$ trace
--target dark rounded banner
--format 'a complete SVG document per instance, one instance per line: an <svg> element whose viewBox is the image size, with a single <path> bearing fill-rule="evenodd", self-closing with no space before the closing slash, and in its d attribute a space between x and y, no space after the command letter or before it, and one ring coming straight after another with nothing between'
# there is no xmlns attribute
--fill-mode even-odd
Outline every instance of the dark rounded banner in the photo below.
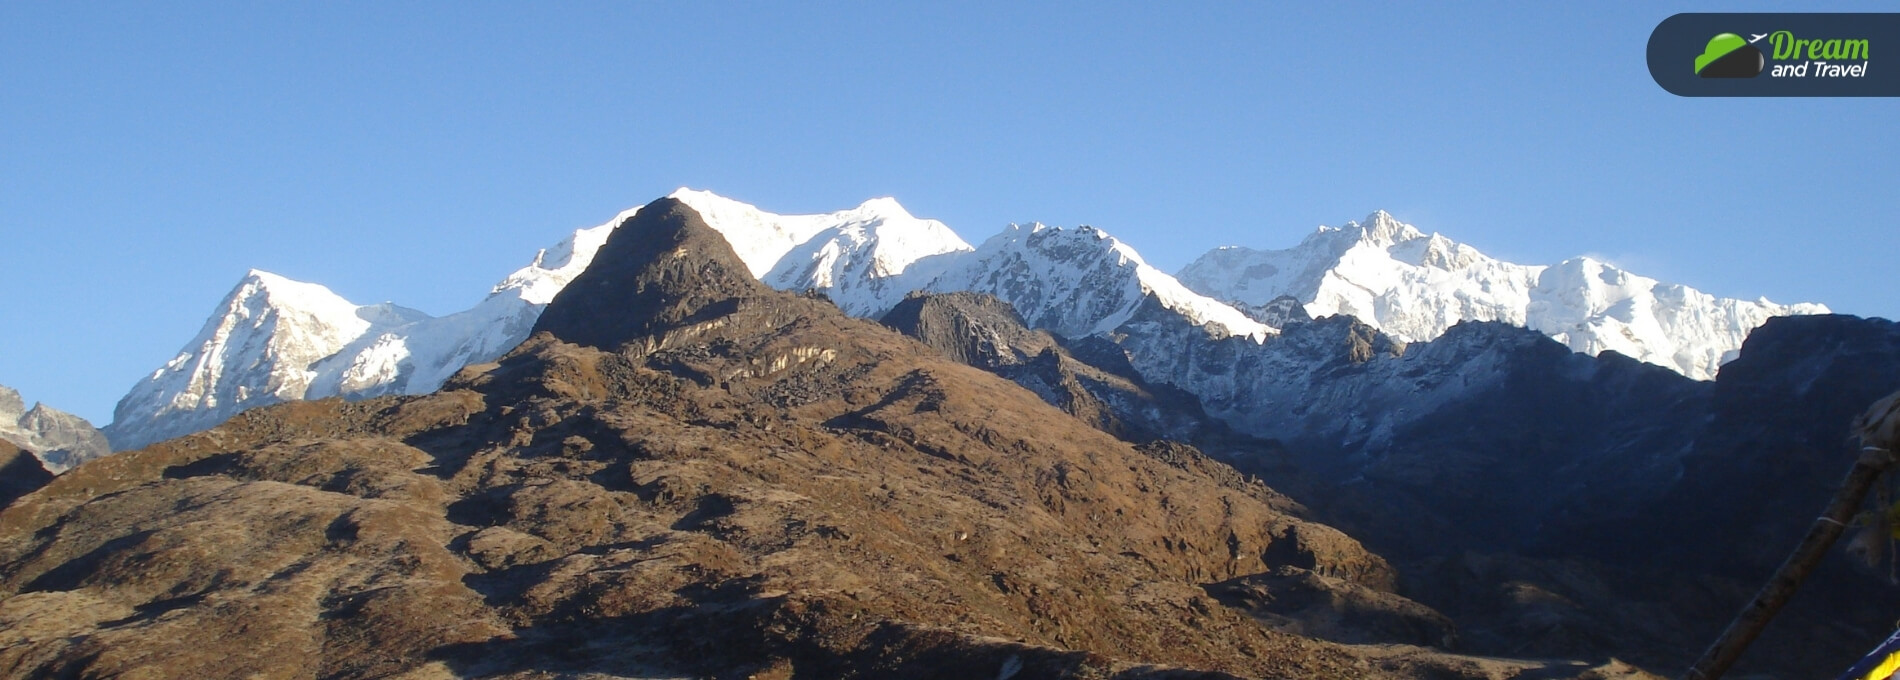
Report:
<svg viewBox="0 0 1900 680"><path fill-rule="evenodd" d="M1651 34L1647 47L1647 64L1653 79L1665 90L1684 97L1841 97L1900 96L1900 13L1683 13L1666 18Z"/></svg>

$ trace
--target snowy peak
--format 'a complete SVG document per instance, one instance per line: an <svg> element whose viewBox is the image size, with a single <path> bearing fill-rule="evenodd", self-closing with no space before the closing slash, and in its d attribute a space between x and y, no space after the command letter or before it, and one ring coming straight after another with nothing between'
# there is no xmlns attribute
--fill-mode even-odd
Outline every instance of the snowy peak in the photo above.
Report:
<svg viewBox="0 0 1900 680"><path fill-rule="evenodd" d="M420 312L390 304L358 306L320 285L296 281L261 270L250 270L227 295L199 333L174 359L138 383L116 406L114 424L105 429L117 448L135 447L205 428L244 408L304 397L316 374L307 368L367 334L429 318Z"/></svg>
<svg viewBox="0 0 1900 680"><path fill-rule="evenodd" d="M1617 351L1699 378L1710 377L1753 327L1773 315L1825 311L1823 307L1718 299L1690 288L1654 281L1585 257L1548 267L1504 263L1438 234L1428 234L1381 211L1341 227L1322 227L1291 249L1217 248L1183 269L1179 280L1148 265L1134 248L1094 227L1059 228L1037 223L1011 225L975 248L939 221L916 217L892 198L874 198L849 209L825 214L780 215L706 191L681 188L668 197L691 209L724 239L749 275L776 289L821 292L851 315L879 317L913 291L987 293L1011 304L1031 326L1075 337L1107 332L1127 347L1162 356L1197 338L1245 337L1258 343L1287 325L1332 315L1355 316L1401 342L1432 339L1461 321L1495 321L1536 329L1581 352ZM290 399L431 392L462 366L494 360L526 338L547 305L593 264L615 227L639 216L635 207L598 226L576 230L497 283L484 300L466 310L437 318L390 304L359 306L323 287L259 271L248 272L175 358L145 378L120 402L108 431L120 449L208 428L244 409Z"/></svg>
<svg viewBox="0 0 1900 680"><path fill-rule="evenodd" d="M922 288L949 265L949 255L971 251L972 247L940 221L915 218L892 198L871 199L854 209L821 216L829 225L780 255L773 267L759 278L772 287L785 290L813 290L823 292L849 314L877 317L894 306L910 291ZM744 235L722 223L709 220L710 225L736 243Z"/></svg>
<svg viewBox="0 0 1900 680"><path fill-rule="evenodd" d="M356 305L322 285L298 281L258 269L250 269L227 296L221 306L225 320L251 320L264 324L274 317L290 317L294 320L293 329L329 337L356 336L369 327L398 325L429 317L426 313L388 303Z"/></svg>
<svg viewBox="0 0 1900 680"><path fill-rule="evenodd" d="M970 291L988 293L1012 305L1031 326L1074 337L1110 331L1130 320L1144 299L1152 295L1159 304L1220 335L1244 335L1262 339L1273 331L1224 304L1195 293L1169 275L1148 265L1133 248L1093 226L1065 229L1034 223L1027 225L1013 224L958 261L929 285L932 292Z"/></svg>
<svg viewBox="0 0 1900 680"><path fill-rule="evenodd" d="M1825 307L1809 304L1788 305L1717 298L1684 286L1662 283L1589 258L1577 258L1551 267L1503 262L1436 233L1428 234L1381 211L1341 228L1322 227L1295 247L1283 250L1221 248L1203 255L1181 271L1180 280L1194 290L1251 311L1288 295L1302 303L1310 317L1350 314L1404 341L1432 340L1460 321L1497 321L1541 331L1579 352L1593 354L1610 349L1700 379L1710 379L1751 330L1773 315L1824 313Z"/></svg>
<svg viewBox="0 0 1900 680"><path fill-rule="evenodd" d="M879 197L864 201L857 207L838 214L859 216L868 221L873 220L896 219L905 220L916 219L893 197Z"/></svg>
<svg viewBox="0 0 1900 680"><path fill-rule="evenodd" d="M634 207L599 225L575 231L493 286L485 299L465 311L438 317L389 304L358 306L324 287L257 270L249 271L220 303L199 334L170 361L136 384L118 405L109 431L116 449L133 448L208 428L245 409L293 399L430 393L464 365L494 360L525 339L545 307L592 263L615 227L634 218L641 209ZM753 277L768 275L776 288L822 290L852 313L869 316L889 308L907 292L921 287L949 264L944 258L971 248L939 221L915 218L892 198L871 199L852 209L822 215L779 215L709 192L681 188L669 196L693 209L727 240Z"/></svg>
<svg viewBox="0 0 1900 680"><path fill-rule="evenodd" d="M1593 355L1609 349L1672 369L1698 379L1711 379L1722 364L1734 357L1749 333L1772 317L1828 313L1827 307L1816 304L1779 305L1764 299L1753 301L1719 298L1679 284L1671 284L1636 275L1599 260L1579 256L1542 271L1526 312L1530 327L1543 332L1578 351Z"/></svg>
<svg viewBox="0 0 1900 680"><path fill-rule="evenodd" d="M710 227L721 233L760 279L776 289L821 291L848 314L869 317L881 316L914 290L987 292L1013 304L1034 326L1076 336L1113 329L1127 320L1145 296L1154 295L1162 305L1219 334L1263 337L1273 331L1223 304L1193 292L1169 275L1148 265L1133 248L1093 226L1063 229L1037 223L1011 225L975 249L940 221L914 217L892 198L875 198L849 210L819 215L779 215L705 192L682 189L672 195L700 213ZM761 271L760 262L773 261Z"/></svg>
<svg viewBox="0 0 1900 680"><path fill-rule="evenodd" d="M705 191L681 188L668 196L694 209L711 228L722 234L753 275L776 289L820 291L848 312L860 316L875 316L893 307L907 292L923 287L947 266L946 255L970 251L972 247L940 221L915 217L892 197L872 198L851 209L822 214L786 215L768 212L748 204Z"/></svg>
<svg viewBox="0 0 1900 680"><path fill-rule="evenodd" d="M638 212L633 208L600 225L575 231L558 243L537 252L528 265L504 277L481 302L462 312L436 317L388 303L358 306L320 285L301 282L259 270L249 271L226 297L203 329L174 359L138 383L117 405L113 424L106 428L116 449L134 448L213 426L242 410L287 400L337 396L366 397L392 393L418 394L433 391L462 366L495 359L524 340L543 308L590 264L613 227Z"/></svg>
<svg viewBox="0 0 1900 680"><path fill-rule="evenodd" d="M251 269L240 280L223 301L222 307L227 315L234 314L245 318L261 315L272 309L306 310L315 315L331 314L340 317L353 315L357 306L321 285L296 281L263 270Z"/></svg>
<svg viewBox="0 0 1900 680"><path fill-rule="evenodd" d="M755 277L761 277L768 273L788 251L841 221L838 213L827 215L781 215L765 212L754 206L705 191L680 188L668 196L694 209L705 221L724 236Z"/></svg>
<svg viewBox="0 0 1900 680"><path fill-rule="evenodd" d="M510 295L530 304L545 305L563 288L588 266L614 226L633 216L637 209L624 211L608 222L595 227L577 230L554 246L538 251L530 265L511 274L491 289L491 295Z"/></svg>
<svg viewBox="0 0 1900 680"><path fill-rule="evenodd" d="M1428 237L1412 225L1401 222L1385 211L1379 210L1369 215L1362 221L1348 221L1342 227L1320 226L1303 240L1299 247L1303 249L1339 253L1355 247L1386 248Z"/></svg>
<svg viewBox="0 0 1900 680"><path fill-rule="evenodd" d="M1349 223L1344 232L1349 233L1356 232L1359 242L1377 247L1389 247L1397 244L1425 238L1424 234L1411 225L1400 222L1385 211L1379 210L1368 216L1363 223Z"/></svg>

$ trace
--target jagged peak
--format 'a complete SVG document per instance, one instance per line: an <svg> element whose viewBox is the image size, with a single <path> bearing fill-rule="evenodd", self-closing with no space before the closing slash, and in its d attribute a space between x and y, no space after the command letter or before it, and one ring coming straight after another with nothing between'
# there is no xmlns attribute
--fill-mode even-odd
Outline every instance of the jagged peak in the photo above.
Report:
<svg viewBox="0 0 1900 680"><path fill-rule="evenodd" d="M1124 265L1147 267L1147 263L1135 249L1101 228L1090 225L1081 225L1071 228L1049 225L1039 222L1031 222L1026 225L1013 223L1001 233L985 243L989 245L993 241L997 244L1017 243L1021 247L1044 251L1052 246L1082 248L1077 253L1098 249L1101 254L1113 254Z"/></svg>
<svg viewBox="0 0 1900 680"><path fill-rule="evenodd" d="M708 192L683 188L669 196L695 209L707 224L724 235L755 277L777 276L780 270L802 271L805 267L803 257L825 249L828 242L844 239L855 249L869 245L880 262L879 271L886 274L902 271L918 257L971 248L967 243L940 221L915 217L892 197L872 198L851 209L815 214L778 214ZM781 267L788 256L801 255L797 262Z"/></svg>
<svg viewBox="0 0 1900 680"><path fill-rule="evenodd" d="M1382 210L1377 210L1366 217L1364 222L1359 224L1361 241L1382 245L1390 245L1425 237L1425 234L1411 225L1399 221L1390 214Z"/></svg>
<svg viewBox="0 0 1900 680"><path fill-rule="evenodd" d="M23 423L64 423L81 424L87 429L94 429L92 424L84 418L75 414L56 408L39 401L35 401L33 406L25 412L19 420Z"/></svg>
<svg viewBox="0 0 1900 680"><path fill-rule="evenodd" d="M1384 210L1376 210L1361 221L1349 221L1339 227L1320 225L1302 241L1302 246L1316 242L1331 244L1333 248L1348 248L1355 244L1363 243L1377 247L1388 247L1418 239L1427 238L1427 234L1412 225L1400 221Z"/></svg>
<svg viewBox="0 0 1900 680"><path fill-rule="evenodd" d="M1121 243L1113 235L1098 227L1086 224L1073 227L1052 226L1038 221L1026 223L1012 223L1004 230L1003 235L1037 234L1046 238L1055 237L1081 238L1086 237L1094 240Z"/></svg>
<svg viewBox="0 0 1900 680"><path fill-rule="evenodd" d="M23 399L18 391L4 385L0 385L0 414L20 413L26 410Z"/></svg>
<svg viewBox="0 0 1900 680"><path fill-rule="evenodd" d="M1390 213L1382 209L1375 209L1373 212L1369 213L1362 223L1369 226L1386 225L1396 225L1403 224Z"/></svg>

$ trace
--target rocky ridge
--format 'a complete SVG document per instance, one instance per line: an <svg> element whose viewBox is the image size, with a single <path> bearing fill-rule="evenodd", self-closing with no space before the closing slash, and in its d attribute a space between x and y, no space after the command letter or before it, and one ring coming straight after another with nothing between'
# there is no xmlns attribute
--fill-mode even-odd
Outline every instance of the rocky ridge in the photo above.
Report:
<svg viewBox="0 0 1900 680"><path fill-rule="evenodd" d="M1093 335L1075 341L1028 327L1010 305L984 293L913 294L893 308L880 322L937 350L954 361L990 371L1025 387L1048 403L1105 432L1135 444L1164 439L1193 443L1229 432L1219 421L1209 418L1194 396L1166 385L1152 385L1143 380L1117 344Z"/></svg>
<svg viewBox="0 0 1900 680"><path fill-rule="evenodd" d="M17 391L0 384L0 439L37 459L37 468L56 474L88 460L109 454L111 450L105 436L84 418L38 403L28 409ZM0 481L12 480L8 468L0 468ZM31 473L22 473L29 477L38 476Z"/></svg>

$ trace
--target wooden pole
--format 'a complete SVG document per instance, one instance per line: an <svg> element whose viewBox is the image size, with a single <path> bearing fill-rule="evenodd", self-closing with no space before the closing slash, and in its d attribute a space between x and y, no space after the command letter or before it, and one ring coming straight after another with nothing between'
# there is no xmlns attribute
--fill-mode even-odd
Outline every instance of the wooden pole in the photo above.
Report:
<svg viewBox="0 0 1900 680"><path fill-rule="evenodd" d="M1900 426L1900 391L1873 405L1854 425L1864 445L1862 453L1822 515L1818 517L1798 547L1777 570L1754 599L1744 608L1705 653L1683 676L1683 680L1718 680L1735 662L1785 604L1823 558L1857 512L1874 482L1894 465L1895 432Z"/></svg>

